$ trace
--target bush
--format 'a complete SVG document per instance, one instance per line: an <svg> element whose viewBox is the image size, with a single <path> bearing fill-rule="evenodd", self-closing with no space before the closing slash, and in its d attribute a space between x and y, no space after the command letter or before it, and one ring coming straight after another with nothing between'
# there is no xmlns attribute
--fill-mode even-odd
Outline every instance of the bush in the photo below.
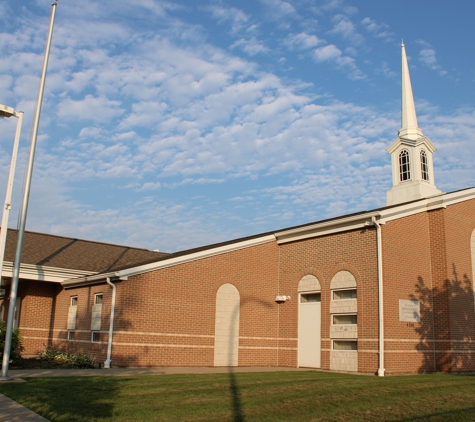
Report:
<svg viewBox="0 0 475 422"><path fill-rule="evenodd" d="M24 349L22 344L23 340L20 333L20 331L18 328L13 330L12 335L12 339L10 353L10 363L17 364L21 359L21 353ZM4 321L0 319L0 365L3 360L3 354L5 345L6 335L6 325Z"/></svg>
<svg viewBox="0 0 475 422"><path fill-rule="evenodd" d="M39 354L39 358L49 363L54 364L62 368L70 368L79 369L94 368L96 365L95 359L79 352L71 353L65 351L55 350L51 348L47 348L47 349Z"/></svg>

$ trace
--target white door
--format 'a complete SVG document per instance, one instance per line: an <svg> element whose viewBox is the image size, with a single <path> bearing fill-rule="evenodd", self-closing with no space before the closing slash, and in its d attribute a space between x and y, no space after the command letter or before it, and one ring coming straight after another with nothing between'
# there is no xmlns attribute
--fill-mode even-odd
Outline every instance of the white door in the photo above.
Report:
<svg viewBox="0 0 475 422"><path fill-rule="evenodd" d="M321 364L321 294L316 292L310 293L299 293L299 306L298 329L298 366L303 367L320 368Z"/></svg>

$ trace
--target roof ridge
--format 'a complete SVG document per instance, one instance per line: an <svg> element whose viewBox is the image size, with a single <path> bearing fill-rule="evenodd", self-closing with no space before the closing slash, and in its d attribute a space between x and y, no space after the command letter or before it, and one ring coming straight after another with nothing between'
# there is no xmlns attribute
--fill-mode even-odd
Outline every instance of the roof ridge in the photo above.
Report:
<svg viewBox="0 0 475 422"><path fill-rule="evenodd" d="M171 254L168 252L156 251L145 248L141 248L127 245L123 245L105 242L92 240L88 240L80 238L60 235L56 235L48 233L37 232L33 231L25 230L25 233L35 234L38 235L52 237L65 239L70 240L80 241L90 243L112 246L137 250L160 253L165 254ZM19 231L16 229L8 228L8 231L17 232Z"/></svg>

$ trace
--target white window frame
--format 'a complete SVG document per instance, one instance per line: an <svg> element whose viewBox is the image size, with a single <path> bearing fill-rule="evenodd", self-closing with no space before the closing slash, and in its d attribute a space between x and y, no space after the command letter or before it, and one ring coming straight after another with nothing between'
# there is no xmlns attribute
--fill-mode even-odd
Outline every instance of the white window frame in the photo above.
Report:
<svg viewBox="0 0 475 422"><path fill-rule="evenodd" d="M345 325L353 326L357 326L358 324L358 314L356 313L337 313L335 314L331 314L331 325L334 326L347 326ZM335 324L334 321L334 317L337 316L356 316L357 323L345 324Z"/></svg>
<svg viewBox="0 0 475 422"><path fill-rule="evenodd" d="M317 303L321 303L321 291L305 291L303 292L299 292L299 304L305 305ZM314 301L306 302L302 302L302 295L308 295L310 294L320 294L320 301Z"/></svg>
<svg viewBox="0 0 475 422"><path fill-rule="evenodd" d="M350 288L336 289L332 289L331 292L331 300L335 301L348 300L357 300L358 296L358 291L356 287L352 287ZM335 293L345 291L354 291L352 290L356 291L356 297L354 298L339 299L335 299Z"/></svg>
<svg viewBox="0 0 475 422"><path fill-rule="evenodd" d="M91 331L101 331L102 315L103 293L95 293L94 296L94 300L92 308L91 317Z"/></svg>
<svg viewBox="0 0 475 422"><path fill-rule="evenodd" d="M422 180L425 181L429 182L429 171L428 156L425 150L421 148L420 153L421 175Z"/></svg>
<svg viewBox="0 0 475 422"><path fill-rule="evenodd" d="M76 329L77 316L78 302L78 297L79 296L75 295L70 297L70 305L68 311L67 328L68 330L72 330Z"/></svg>
<svg viewBox="0 0 475 422"><path fill-rule="evenodd" d="M102 305L103 301L103 293L98 293L94 294L94 305ZM98 300L99 296L101 298L99 303L98 304Z"/></svg>
<svg viewBox="0 0 475 422"><path fill-rule="evenodd" d="M402 183L407 182L412 180L411 173L411 159L409 150L405 149L402 149L399 153L398 157L399 171L399 183ZM404 162L403 164L401 159L404 155L406 161L405 164ZM406 170L404 172L404 166L406 166Z"/></svg>
<svg viewBox="0 0 475 422"><path fill-rule="evenodd" d="M358 340L356 339L352 340L346 339L332 339L332 351L341 352L358 352ZM335 342L347 342L356 343L356 349L335 349Z"/></svg>

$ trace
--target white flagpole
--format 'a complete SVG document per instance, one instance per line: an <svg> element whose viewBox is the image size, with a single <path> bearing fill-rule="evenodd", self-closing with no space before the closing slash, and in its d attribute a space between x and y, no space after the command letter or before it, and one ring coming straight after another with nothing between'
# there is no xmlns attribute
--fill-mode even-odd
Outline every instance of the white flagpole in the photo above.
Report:
<svg viewBox="0 0 475 422"><path fill-rule="evenodd" d="M53 31L54 21L57 4L57 0L52 5L50 22L45 51L39 90L34 117L33 124L29 158L26 177L21 211L17 245L16 250L10 294L6 336L3 356L2 371L0 381L12 380L8 375L8 371L12 338L14 314L16 302L19 279L19 274L22 251L22 247L26 221L33 168L35 151L44 89L48 63L50 49Z"/></svg>
<svg viewBox="0 0 475 422"><path fill-rule="evenodd" d="M23 115L23 111L17 112L12 110L10 114L1 110L2 108L8 108L0 104L0 113L0 117L6 117L15 116L18 120L14 141L8 181L7 185L5 202L3 209L0 236L0 289L2 284L1 279L3 268L8 226L9 216L11 208L11 201L16 165L19 146Z"/></svg>

